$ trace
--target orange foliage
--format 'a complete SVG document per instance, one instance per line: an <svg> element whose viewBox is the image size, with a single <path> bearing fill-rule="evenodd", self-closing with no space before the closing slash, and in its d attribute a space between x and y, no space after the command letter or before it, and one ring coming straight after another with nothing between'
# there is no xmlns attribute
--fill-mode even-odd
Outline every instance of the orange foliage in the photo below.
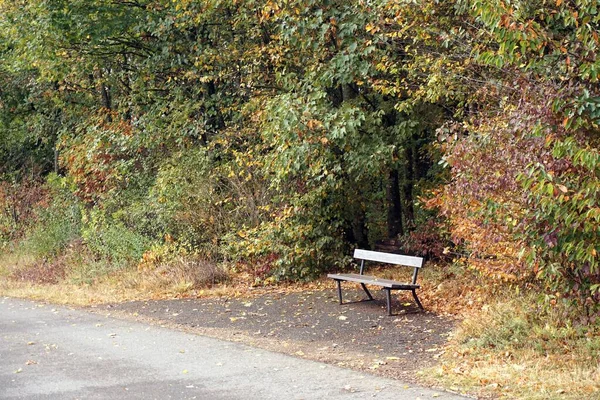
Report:
<svg viewBox="0 0 600 400"><path fill-rule="evenodd" d="M119 188L124 184L123 171L119 169L119 164L130 159L140 152L138 146L133 145L133 128L130 121L122 119L115 113L96 116L97 120L84 132L71 138L68 143L63 143L64 150L61 156L61 163L67 170L77 188L75 193L80 199L89 204L95 203L110 191Z"/></svg>
<svg viewBox="0 0 600 400"><path fill-rule="evenodd" d="M445 143L446 160L452 168L452 181L427 204L431 207L437 207L450 223L452 241L466 251L457 253L472 267L488 277L504 281L513 281L525 279L534 273L520 257L529 245L521 238L521 234L527 227L526 215L530 207L527 196L517 178L533 163L546 161L550 155L543 138L530 134L539 120L535 109L514 108L495 115L489 115L468 127L468 134L455 132L447 138Z"/></svg>

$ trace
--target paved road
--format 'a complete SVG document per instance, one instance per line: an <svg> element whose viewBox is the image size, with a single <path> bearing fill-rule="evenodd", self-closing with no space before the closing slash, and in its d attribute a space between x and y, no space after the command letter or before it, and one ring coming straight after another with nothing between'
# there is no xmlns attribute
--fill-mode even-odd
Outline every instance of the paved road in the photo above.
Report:
<svg viewBox="0 0 600 400"><path fill-rule="evenodd" d="M0 399L215 399L395 399L462 399L462 397L443 392L409 386L399 382L233 343L143 324L109 318L78 310L0 297Z"/></svg>

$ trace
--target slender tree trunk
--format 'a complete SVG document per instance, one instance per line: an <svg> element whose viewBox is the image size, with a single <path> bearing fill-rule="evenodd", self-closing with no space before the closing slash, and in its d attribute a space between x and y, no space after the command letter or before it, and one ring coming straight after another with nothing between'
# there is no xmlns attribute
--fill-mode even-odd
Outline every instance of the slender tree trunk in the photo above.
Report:
<svg viewBox="0 0 600 400"><path fill-rule="evenodd" d="M364 210L360 209L354 213L354 218L352 222L352 228L354 239L359 248L369 248L368 233L368 229L366 225L366 218Z"/></svg>
<svg viewBox="0 0 600 400"><path fill-rule="evenodd" d="M55 144L54 153L54 172L57 176L59 173L59 151Z"/></svg>
<svg viewBox="0 0 600 400"><path fill-rule="evenodd" d="M387 196L387 230L388 238L393 238L404 233L402 222L402 208L400 196L399 175L397 170L394 169L389 172L386 192Z"/></svg>
<svg viewBox="0 0 600 400"><path fill-rule="evenodd" d="M112 101L111 97L110 90L106 85L102 84L101 85L101 91L103 103L103 105L107 110L111 110L112 108Z"/></svg>
<svg viewBox="0 0 600 400"><path fill-rule="evenodd" d="M414 200L413 196L414 178L414 168L415 150L412 145L406 146L405 155L406 164L404 180L402 186L402 192L404 203L403 214L404 212L404 219L407 229L409 229L414 226Z"/></svg>

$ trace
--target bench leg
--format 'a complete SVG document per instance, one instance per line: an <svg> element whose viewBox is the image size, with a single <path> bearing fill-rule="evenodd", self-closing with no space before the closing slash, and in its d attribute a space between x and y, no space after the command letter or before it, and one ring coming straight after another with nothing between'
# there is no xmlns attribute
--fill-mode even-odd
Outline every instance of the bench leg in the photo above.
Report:
<svg viewBox="0 0 600 400"><path fill-rule="evenodd" d="M373 300L373 298L370 292L364 283L361 283L361 285L363 289L366 293L369 299L369 300Z"/></svg>
<svg viewBox="0 0 600 400"><path fill-rule="evenodd" d="M337 286L338 295L339 299L339 304L341 305L343 304L342 295L341 282L340 280L336 280Z"/></svg>
<svg viewBox="0 0 600 400"><path fill-rule="evenodd" d="M386 291L387 307L388 316L392 316L391 303L391 290L386 288L384 290Z"/></svg>
<svg viewBox="0 0 600 400"><path fill-rule="evenodd" d="M413 288L412 293L413 297L417 304L421 310L425 310L424 309L416 294L416 292Z"/></svg>

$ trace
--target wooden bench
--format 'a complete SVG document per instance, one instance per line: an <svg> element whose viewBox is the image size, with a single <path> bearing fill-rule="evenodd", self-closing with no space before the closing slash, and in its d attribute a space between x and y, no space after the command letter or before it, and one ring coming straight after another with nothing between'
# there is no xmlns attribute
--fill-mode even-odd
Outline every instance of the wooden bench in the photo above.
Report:
<svg viewBox="0 0 600 400"><path fill-rule="evenodd" d="M356 249L354 252L354 258L362 261L360 262L360 274L328 274L328 278L334 279L337 284L338 293L340 304L343 304L342 297L341 281L358 282L367 295L369 300L374 300L366 285L373 285L380 286L386 293L388 315L392 316L391 303L391 290L407 290L411 291L414 299L422 311L423 307L417 296L416 291L421 286L416 283L419 270L423 264L423 258L403 255ZM414 269L411 283L405 283L392 280L379 278L374 276L364 275L365 265L365 261L371 261L415 268Z"/></svg>

